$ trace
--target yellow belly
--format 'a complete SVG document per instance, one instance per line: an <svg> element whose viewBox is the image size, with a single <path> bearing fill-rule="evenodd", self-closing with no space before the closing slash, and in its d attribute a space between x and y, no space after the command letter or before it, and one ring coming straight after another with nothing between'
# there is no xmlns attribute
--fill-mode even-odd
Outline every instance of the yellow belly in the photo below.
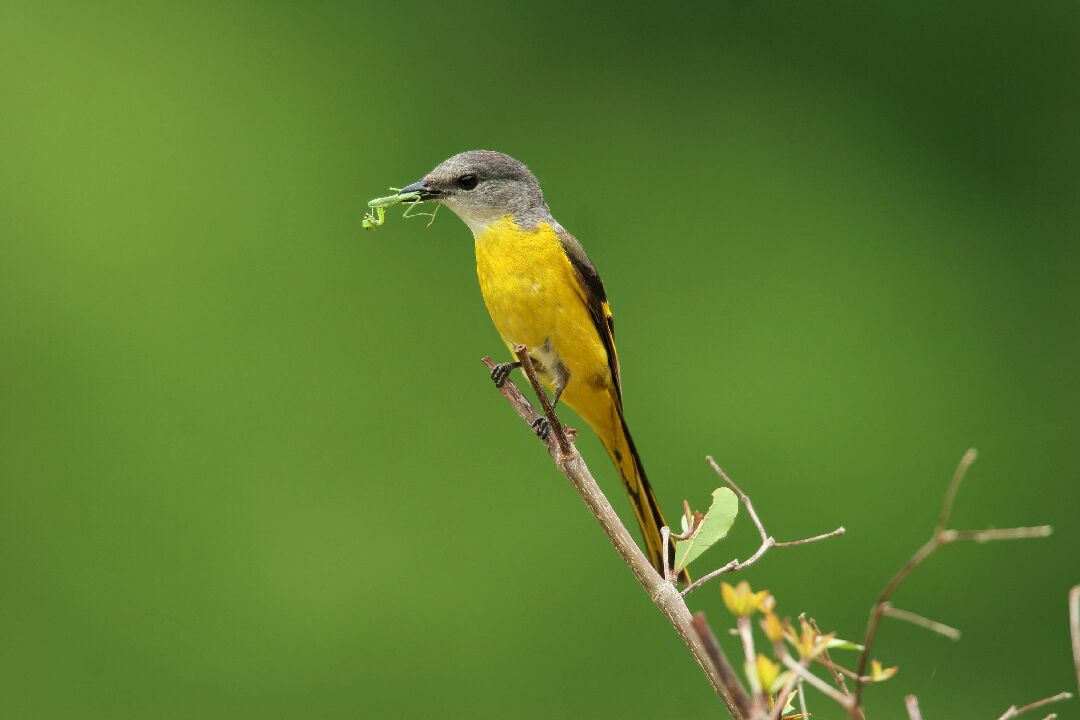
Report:
<svg viewBox="0 0 1080 720"><path fill-rule="evenodd" d="M576 274L557 236L549 225L542 224L534 231L524 231L507 217L492 224L476 237L477 272L482 294L496 328L507 345L523 344L540 353L546 367L552 362L543 358L545 347L570 372L570 380L563 397L568 404L581 412L589 396L602 389L606 395L613 385L604 346L586 307ZM552 368L548 367L545 379L550 385Z"/></svg>

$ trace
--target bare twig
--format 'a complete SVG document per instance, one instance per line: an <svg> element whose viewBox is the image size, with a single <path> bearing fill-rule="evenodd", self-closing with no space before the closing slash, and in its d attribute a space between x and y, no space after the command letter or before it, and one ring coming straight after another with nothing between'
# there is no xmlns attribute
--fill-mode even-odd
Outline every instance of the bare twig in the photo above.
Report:
<svg viewBox="0 0 1080 720"><path fill-rule="evenodd" d="M845 534L846 530L842 525L832 531L825 533L801 539L790 541L777 541L773 540L769 545L774 548L785 548L803 545L830 539Z"/></svg>
<svg viewBox="0 0 1080 720"><path fill-rule="evenodd" d="M818 690L839 704L843 708L848 709L852 707L852 698L841 693L807 669L803 664L794 660L789 654L785 654L782 658L782 663L808 683L812 685Z"/></svg>
<svg viewBox="0 0 1080 720"><path fill-rule="evenodd" d="M907 695L905 698L905 704L909 720L923 720L919 706L918 700L915 695Z"/></svg>
<svg viewBox="0 0 1080 720"><path fill-rule="evenodd" d="M1052 696L1041 699L1020 707L1014 705L1007 709L997 720L1009 720L1029 711L1034 710L1052 703L1070 699L1073 695L1068 692L1062 692Z"/></svg>
<svg viewBox="0 0 1080 720"><path fill-rule="evenodd" d="M752 703L753 716L758 717L764 712L767 705L766 688L762 687L756 668L756 654L751 622L749 616L739 616L737 620L738 633L744 652L744 667L749 680Z"/></svg>
<svg viewBox="0 0 1080 720"><path fill-rule="evenodd" d="M799 699L800 703L801 720L809 720L810 715L807 709L805 687L804 689L803 681L800 679L798 686Z"/></svg>
<svg viewBox="0 0 1080 720"><path fill-rule="evenodd" d="M976 448L970 448L964 454L956 468L946 492L935 528L935 534L942 532L946 529L958 491L970 467L977 458L978 454Z"/></svg>
<svg viewBox="0 0 1080 720"><path fill-rule="evenodd" d="M752 703L738 676L720 645L705 617L703 612L693 614L692 627L699 638L713 664L719 673L725 686L730 692L743 717L748 718L752 717Z"/></svg>
<svg viewBox="0 0 1080 720"><path fill-rule="evenodd" d="M841 673L838 665L834 663L827 648L824 648L820 657L816 659L827 667L832 675L837 686L845 696L850 694L845 682L844 677ZM816 622L815 618L808 618L808 622L818 637L824 634Z"/></svg>
<svg viewBox="0 0 1080 720"><path fill-rule="evenodd" d="M1075 670L1076 670L1078 688L1080 688L1080 584L1071 589L1069 596L1070 627Z"/></svg>
<svg viewBox="0 0 1080 720"><path fill-rule="evenodd" d="M556 423L557 418L550 417L554 431L542 440L557 469L571 482L649 597L664 614L692 653L734 719L741 720L745 717L694 628L690 613L676 587L657 573L624 526L593 477L581 456ZM539 416L514 383L508 380L499 390L518 415L531 427ZM527 353L519 355L528 374L531 365ZM496 365L489 357L482 360L489 369ZM538 394L543 405L546 396L540 387ZM536 377L533 371L530 380Z"/></svg>
<svg viewBox="0 0 1080 720"><path fill-rule="evenodd" d="M706 457L706 461L716 473L728 486L737 496L744 505L760 535L763 544L767 542L769 537L749 498L741 489L720 467L711 455Z"/></svg>
<svg viewBox="0 0 1080 720"><path fill-rule="evenodd" d="M789 677L776 696L776 701L772 712L770 715L770 720L781 720L783 711L793 690L799 682L799 676L792 672Z"/></svg>
<svg viewBox="0 0 1080 720"><path fill-rule="evenodd" d="M883 615L908 622L944 636L957 642L961 636L960 630L936 621L931 620L915 613L897 608L886 602L883 609Z"/></svg>
<svg viewBox="0 0 1080 720"><path fill-rule="evenodd" d="M793 541L778 542L768 534L750 499L719 466L712 457L708 456L706 460L718 475L738 497L746 509L761 538L761 543L757 550L745 561L733 560L720 568L704 575L689 585L681 592L685 596L720 575L741 570L755 563L771 548L789 547L811 543L836 537L845 533L845 527L840 527L828 533Z"/></svg>
<svg viewBox="0 0 1080 720"><path fill-rule="evenodd" d="M669 582L674 580L673 573L669 565L668 553L666 551L661 553L662 561L662 577ZM661 527L661 548L667 548L670 536L670 529L666 526Z"/></svg>
<svg viewBox="0 0 1080 720"><path fill-rule="evenodd" d="M1023 528L992 529L977 531L961 531L946 529L959 488L967 472L977 455L973 448L964 454L954 473L945 495L933 535L900 569L885 586L871 610L855 675L860 678L865 675L871 652L882 618L887 614L891 597L912 571L943 545L963 541L980 542L1047 537L1052 529L1048 526ZM852 716L859 717L864 684L860 681L856 686L854 703L851 709Z"/></svg>
<svg viewBox="0 0 1080 720"><path fill-rule="evenodd" d="M1043 526L995 529L991 529L976 531L964 531L948 530L943 532L941 544L946 544L959 541L969 541L977 543L982 543L994 541L1047 538L1052 534L1052 526Z"/></svg>
<svg viewBox="0 0 1080 720"><path fill-rule="evenodd" d="M857 676L855 672L838 663L833 662L833 667L842 675L858 683L868 683L873 681L872 677L864 675L865 676ZM823 654L822 657L815 659L819 662L822 662Z"/></svg>

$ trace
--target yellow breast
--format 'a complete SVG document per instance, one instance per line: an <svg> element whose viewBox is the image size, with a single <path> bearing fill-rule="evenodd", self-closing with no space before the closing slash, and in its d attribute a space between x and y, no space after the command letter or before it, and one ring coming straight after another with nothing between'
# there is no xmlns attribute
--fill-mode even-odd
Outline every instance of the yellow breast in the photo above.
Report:
<svg viewBox="0 0 1080 720"><path fill-rule="evenodd" d="M549 342L565 323L567 312L577 310L576 314L585 315L572 267L551 227L543 224L530 231L522 230L509 216L493 223L477 236L475 241L478 279L485 302L498 331L507 344L524 344L534 349Z"/></svg>
<svg viewBox="0 0 1080 720"><path fill-rule="evenodd" d="M550 387L553 379L550 370L560 366L568 373L569 381L562 401L577 410L602 437L610 436L619 424L614 398L618 394L610 369L605 345L590 315L577 274L552 227L542 222L535 230L523 230L508 216L492 224L475 236L478 279L485 302L498 332L509 347L523 343L547 371L540 371L541 379Z"/></svg>

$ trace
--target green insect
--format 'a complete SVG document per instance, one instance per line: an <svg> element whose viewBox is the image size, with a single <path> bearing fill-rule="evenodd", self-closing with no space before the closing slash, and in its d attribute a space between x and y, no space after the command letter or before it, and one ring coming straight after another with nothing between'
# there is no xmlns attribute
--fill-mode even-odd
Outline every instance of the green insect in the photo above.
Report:
<svg viewBox="0 0 1080 720"><path fill-rule="evenodd" d="M374 213L370 212L366 213L362 221L362 227L365 229L372 229L380 226L384 223L385 217L385 209L382 207L374 207Z"/></svg>
<svg viewBox="0 0 1080 720"><path fill-rule="evenodd" d="M414 192L400 194L400 188L389 188L398 194L373 199L368 202L368 207L373 210L365 214L362 223L363 229L372 229L382 226L385 220L385 214L386 208L402 203L409 204L401 217L427 217L431 218L427 226L432 225L439 207L437 204L433 212L429 213L418 212L417 209L422 202L420 193Z"/></svg>

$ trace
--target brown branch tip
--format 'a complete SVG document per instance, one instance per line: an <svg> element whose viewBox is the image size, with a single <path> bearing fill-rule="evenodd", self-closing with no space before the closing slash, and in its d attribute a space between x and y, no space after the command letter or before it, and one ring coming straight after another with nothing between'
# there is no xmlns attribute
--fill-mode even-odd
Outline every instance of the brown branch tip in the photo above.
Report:
<svg viewBox="0 0 1080 720"><path fill-rule="evenodd" d="M968 541L979 543L995 541L1040 538L1048 537L1053 529L1049 526L1027 527L970 531L960 531L947 528L959 489L977 455L976 449L969 449L958 463L945 494L932 536L896 573L885 586L871 610L856 671L857 677L865 674L879 626L882 618L888 616L910 622L953 639L959 639L959 630L910 612L893 608L889 601L908 576L940 547L957 542ZM857 715L861 706L864 684L856 683L854 710ZM1076 665L1080 677L1080 659Z"/></svg>

